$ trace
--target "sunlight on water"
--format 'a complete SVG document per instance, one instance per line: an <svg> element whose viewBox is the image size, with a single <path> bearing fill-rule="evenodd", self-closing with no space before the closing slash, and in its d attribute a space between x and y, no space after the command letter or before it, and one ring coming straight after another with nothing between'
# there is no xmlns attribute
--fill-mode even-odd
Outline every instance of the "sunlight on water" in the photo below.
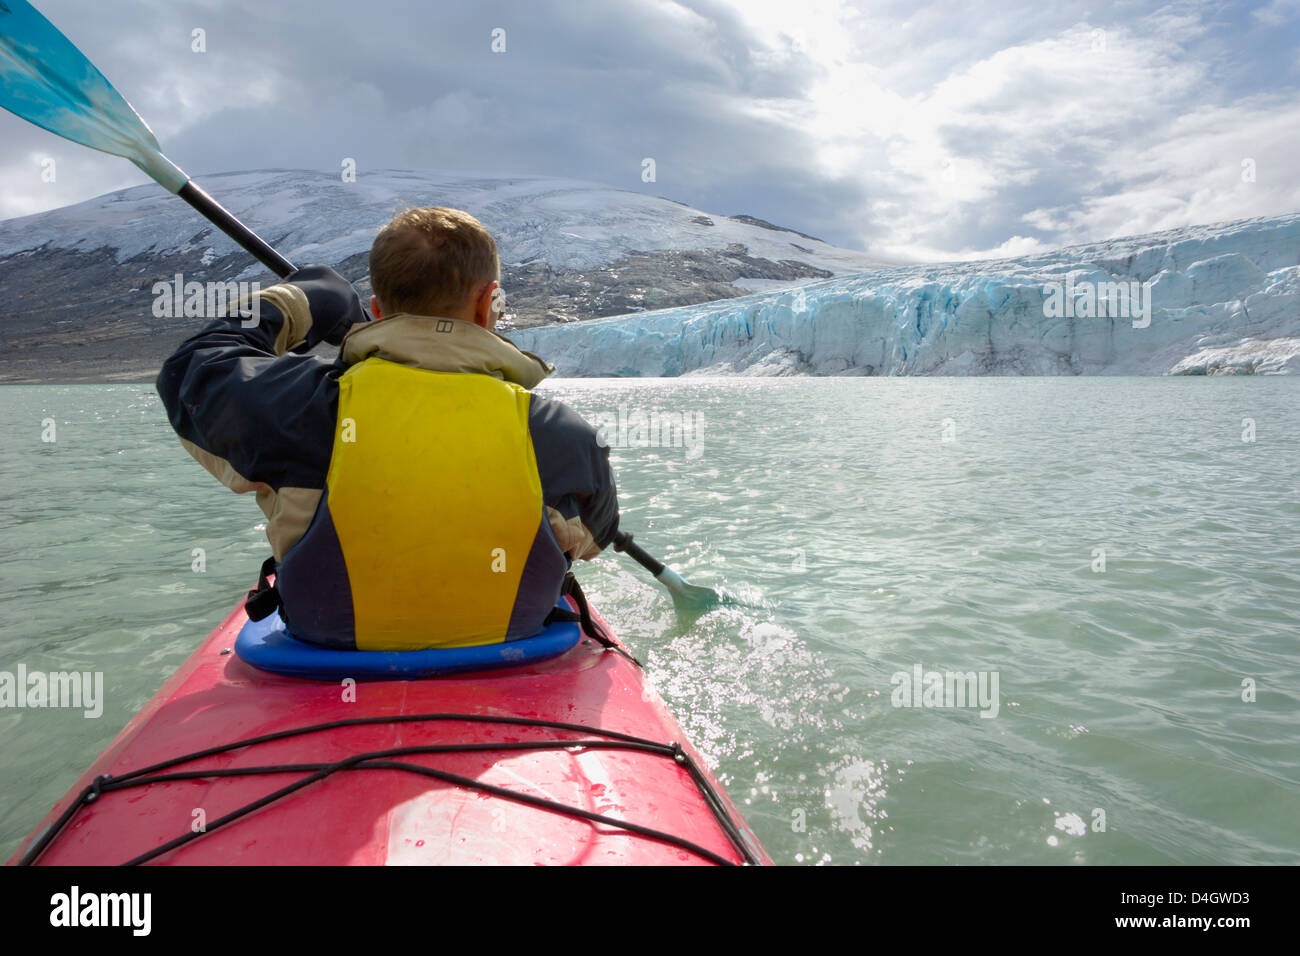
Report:
<svg viewBox="0 0 1300 956"><path fill-rule="evenodd" d="M722 604L687 614L633 561L612 553L578 569L585 590L646 665L648 675L778 862L814 865L885 863L1300 863L1300 647L1300 382L1280 379L690 379L549 382L545 387L603 427L619 476L624 529L691 583L719 590ZM8 614L0 624L0 667L104 670L105 715L93 721L59 711L0 710L0 841L7 853L250 585L266 550L263 518L251 499L226 493L181 450L148 386L3 388L0 587ZM53 418L58 440L42 443L42 421ZM192 571L193 548L205 550L206 571Z"/></svg>

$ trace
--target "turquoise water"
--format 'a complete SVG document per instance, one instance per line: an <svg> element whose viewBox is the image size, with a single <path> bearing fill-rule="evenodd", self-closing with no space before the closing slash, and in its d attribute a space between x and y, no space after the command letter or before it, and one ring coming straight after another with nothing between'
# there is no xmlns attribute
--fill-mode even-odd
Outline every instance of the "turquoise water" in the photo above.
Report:
<svg viewBox="0 0 1300 956"><path fill-rule="evenodd" d="M658 414L704 423L696 447L634 445L610 429L626 528L692 581L726 589L737 601L695 619L680 618L660 589L624 557L609 555L578 569L587 592L647 664L650 676L779 863L868 863L1300 863L1300 382L1284 379L998 379L564 380L546 386L592 418ZM103 670L106 702L98 720L68 710L0 710L0 850L7 856L78 774L247 589L267 548L256 504L223 490L180 449L147 385L0 388L0 597L0 670ZM894 674L922 670L996 677L998 694L979 707L896 707ZM42 442L43 420L56 421L55 442ZM194 548L204 549L205 571L193 571Z"/></svg>

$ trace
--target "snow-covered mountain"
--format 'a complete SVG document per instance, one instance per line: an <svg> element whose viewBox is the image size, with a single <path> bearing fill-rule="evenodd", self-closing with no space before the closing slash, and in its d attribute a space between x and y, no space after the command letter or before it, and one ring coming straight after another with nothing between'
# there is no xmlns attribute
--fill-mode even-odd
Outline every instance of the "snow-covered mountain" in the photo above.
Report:
<svg viewBox="0 0 1300 956"><path fill-rule="evenodd" d="M387 171L364 173L347 183L337 174L299 170L268 170L199 177L204 187L293 262L333 264L369 297L367 253L377 231L400 207L447 204L478 215L498 240L514 329L746 295L758 287L861 271L874 263L866 256L750 217L709 214L670 200L589 183L542 177L490 177L434 171ZM187 281L270 279L258 264L183 202L153 184L116 192L65 208L0 223L0 381L39 380L65 370L68 360L96 366L86 377L145 377L183 336L184 326L175 320L157 321L151 313L153 283L182 273Z"/></svg>
<svg viewBox="0 0 1300 956"><path fill-rule="evenodd" d="M516 333L515 342L556 362L561 374L584 376L847 374L866 375L1232 374L1300 372L1300 214L1177 230L1074 247L1016 259L880 269L727 301Z"/></svg>
<svg viewBox="0 0 1300 956"><path fill-rule="evenodd" d="M367 252L377 230L396 211L407 206L444 205L467 210L483 221L497 240L503 265L519 267L541 262L557 269L592 270L638 252L731 249L744 244L748 255L760 260L801 262L831 273L853 272L876 263L864 253L834 247L812 237L747 216L716 216L671 200L587 182L546 177L491 177L435 171L383 171L361 174L355 182L341 182L339 175L307 170L266 170L204 176L200 181L207 190L295 262L341 262L358 253ZM58 210L0 222L0 258L43 246L87 252L103 247L115 248L118 261L199 248L213 259L237 252L236 244L153 184L112 193Z"/></svg>
<svg viewBox="0 0 1300 956"><path fill-rule="evenodd" d="M512 318L503 330L571 375L796 374L1120 374L1292 372L1300 368L1300 214L1186 229L1079 246L1017 259L916 266L883 266L866 256L745 216L718 216L663 198L588 183L540 177L490 177L429 171L363 173L354 183L324 172L276 169L201 177L205 187L294 262L333 264L368 297L367 252L376 231L399 207L438 204L465 208L483 220L498 239ZM179 200L152 185L112 193L78 205L0 223L0 382L147 379L198 320L154 317L154 283L182 274L186 281L271 279L251 258Z"/></svg>

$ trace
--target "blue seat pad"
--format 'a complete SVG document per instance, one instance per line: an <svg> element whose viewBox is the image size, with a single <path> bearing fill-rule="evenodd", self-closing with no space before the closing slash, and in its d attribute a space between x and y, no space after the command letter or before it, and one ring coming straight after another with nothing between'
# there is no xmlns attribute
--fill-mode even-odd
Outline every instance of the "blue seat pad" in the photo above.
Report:
<svg viewBox="0 0 1300 956"><path fill-rule="evenodd" d="M534 636L512 641L477 646L392 652L345 650L327 648L301 641L290 635L278 612L258 622L248 621L240 631L233 649L240 659L259 670L290 677L334 681L350 678L361 681L418 679L503 668L553 658L575 646L582 639L579 622L555 622Z"/></svg>

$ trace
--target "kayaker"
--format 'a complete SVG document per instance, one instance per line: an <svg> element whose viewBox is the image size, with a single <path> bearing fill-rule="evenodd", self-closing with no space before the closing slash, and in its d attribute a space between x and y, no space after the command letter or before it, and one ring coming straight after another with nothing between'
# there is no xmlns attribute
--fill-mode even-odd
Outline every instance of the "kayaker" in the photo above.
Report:
<svg viewBox="0 0 1300 956"><path fill-rule="evenodd" d="M255 295L256 321L222 317L183 343L162 367L156 386L183 445L208 471L237 493L255 492L272 550L258 592L250 597L250 616L279 608L296 638L331 647L388 650L480 644L528 637L543 628L574 559L590 560L610 544L619 526L616 490L607 447L588 423L560 401L529 392L555 368L494 332L502 305L496 243L478 220L463 211L432 207L402 211L378 233L370 253L370 315L349 283L328 266L308 266ZM334 361L302 353L322 342L341 347Z"/></svg>

